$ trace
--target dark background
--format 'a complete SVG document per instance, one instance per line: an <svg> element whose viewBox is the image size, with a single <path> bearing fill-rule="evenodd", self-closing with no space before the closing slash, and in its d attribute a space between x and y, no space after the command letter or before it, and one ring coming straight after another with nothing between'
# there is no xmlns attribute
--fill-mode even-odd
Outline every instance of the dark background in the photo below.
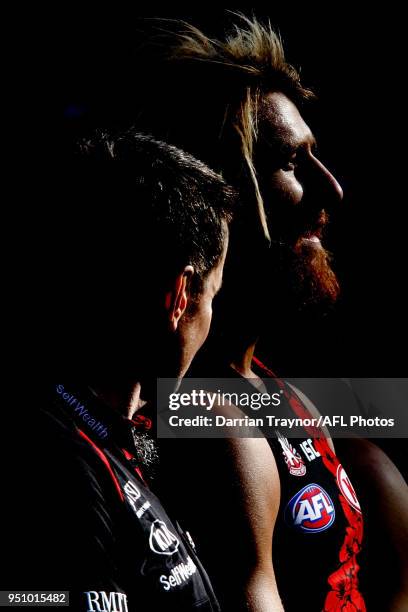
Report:
<svg viewBox="0 0 408 612"><path fill-rule="evenodd" d="M406 373L404 353L406 344L405 303L406 256L405 223L405 165L401 133L404 121L403 70L400 37L397 33L398 14L379 9L357 16L351 7L331 6L302 10L297 7L279 8L275 4L267 9L234 9L263 18L268 17L282 35L288 60L301 70L303 82L318 92L319 102L312 126L318 139L321 157L342 184L346 196L336 217L330 246L335 254L335 266L342 282L343 294L335 313L320 320L301 321L279 338L280 368L285 374L296 376L402 376ZM173 17L191 20L211 34L218 35L231 18L224 9L159 9L139 10L137 15L118 8L104 12L99 9L90 14L68 9L53 22L52 47L48 49L53 93L47 103L58 124L56 137L68 148L73 140L96 127L125 125L132 122L137 101L137 62L145 34L153 25L145 17Z"/></svg>

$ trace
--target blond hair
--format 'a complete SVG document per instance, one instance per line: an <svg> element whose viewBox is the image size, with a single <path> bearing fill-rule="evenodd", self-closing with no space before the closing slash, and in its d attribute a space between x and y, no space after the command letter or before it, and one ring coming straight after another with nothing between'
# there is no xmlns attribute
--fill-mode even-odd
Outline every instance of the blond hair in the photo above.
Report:
<svg viewBox="0 0 408 612"><path fill-rule="evenodd" d="M184 67L188 72L188 78L177 83L185 92L186 88L203 87L218 87L214 95L218 97L223 109L218 109L221 123L218 132L219 139L225 127L229 123L239 138L241 155L247 168L254 191L260 220L265 235L269 240L269 233L262 195L259 186L253 157L254 145L258 137L258 118L262 96L271 91L282 91L297 103L313 98L312 92L301 85L299 75L295 68L286 62L281 38L272 28L270 23L263 24L254 17L249 18L240 13L234 13L241 23L232 25L232 30L221 40L209 37L192 24L178 21L176 31L165 28L166 58L168 65L175 65L181 73ZM176 86L170 95L183 96L183 91L178 91ZM180 147L185 144L179 141Z"/></svg>

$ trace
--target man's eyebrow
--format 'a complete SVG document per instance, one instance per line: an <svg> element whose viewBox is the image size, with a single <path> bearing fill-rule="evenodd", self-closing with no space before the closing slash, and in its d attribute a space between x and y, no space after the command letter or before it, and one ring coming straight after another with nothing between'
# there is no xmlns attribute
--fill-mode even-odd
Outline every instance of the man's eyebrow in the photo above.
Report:
<svg viewBox="0 0 408 612"><path fill-rule="evenodd" d="M291 155L295 153L299 147L299 143L298 143L292 139L283 138L281 135L277 134L272 136L264 136L261 138L261 142L274 151L284 155Z"/></svg>
<svg viewBox="0 0 408 612"><path fill-rule="evenodd" d="M312 150L317 148L317 143L313 134L311 133L309 138L302 140L298 140L294 137L288 138L286 132L278 130L276 134L262 137L262 142L279 153L287 156L295 154L300 149L306 149L309 144Z"/></svg>
<svg viewBox="0 0 408 612"><path fill-rule="evenodd" d="M310 143L312 151L316 151L318 146L317 143L315 136L312 134L311 136Z"/></svg>

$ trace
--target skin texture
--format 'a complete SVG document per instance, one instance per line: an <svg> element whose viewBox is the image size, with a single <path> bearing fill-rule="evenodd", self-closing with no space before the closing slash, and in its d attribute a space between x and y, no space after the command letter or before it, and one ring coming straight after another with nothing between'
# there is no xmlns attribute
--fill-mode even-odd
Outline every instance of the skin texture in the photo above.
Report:
<svg viewBox="0 0 408 612"><path fill-rule="evenodd" d="M233 456L237 479L246 494L242 502L245 515L251 514L252 521L246 527L248 534L248 541L252 543L254 558L254 562L244 581L245 587L245 599L248 607L255 612L260 612L267 609L276 612L283 610L277 589L275 577L270 560L272 556L272 536L280 500L280 490L279 479L275 459L265 439L235 439L228 441Z"/></svg>

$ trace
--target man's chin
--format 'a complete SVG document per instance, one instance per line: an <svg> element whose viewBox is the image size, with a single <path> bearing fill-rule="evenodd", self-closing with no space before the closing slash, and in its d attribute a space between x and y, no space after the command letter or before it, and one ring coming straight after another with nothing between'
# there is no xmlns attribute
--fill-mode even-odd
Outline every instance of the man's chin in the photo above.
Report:
<svg viewBox="0 0 408 612"><path fill-rule="evenodd" d="M302 237L296 244L293 250L294 259L293 260L293 289L300 299L299 304L300 307L317 306L321 306L323 310L334 305L339 296L340 289L337 277L331 267L331 255L323 246L318 236Z"/></svg>

